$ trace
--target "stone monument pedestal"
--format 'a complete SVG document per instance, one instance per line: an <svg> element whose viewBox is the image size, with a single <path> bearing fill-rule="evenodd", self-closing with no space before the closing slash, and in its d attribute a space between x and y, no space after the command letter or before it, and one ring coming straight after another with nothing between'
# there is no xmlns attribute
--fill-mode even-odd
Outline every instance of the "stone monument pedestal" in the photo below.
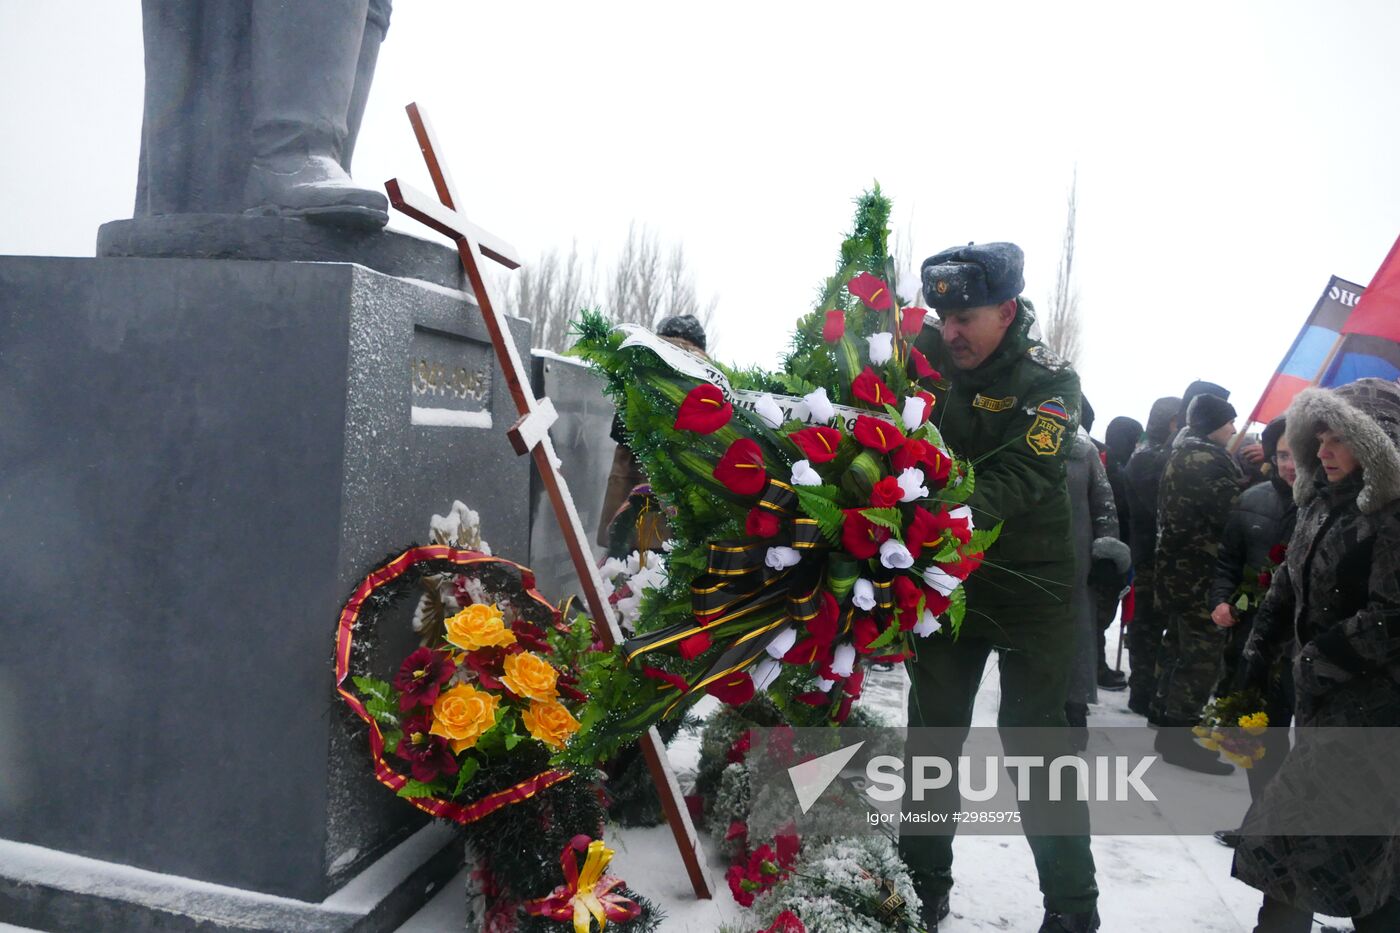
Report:
<svg viewBox="0 0 1400 933"><path fill-rule="evenodd" d="M246 895L320 906L358 876L354 910L324 913L324 925L270 919L268 929L390 929L461 863L460 841L421 833L408 856L401 846L426 820L372 779L363 729L334 694L332 656L337 612L361 575L389 552L426 539L428 520L460 498L481 513L486 536L503 556L528 554L530 465L512 451L504 430L516 417L484 328L468 294L432 282L398 279L347 263L180 259L0 257L0 560L5 568L0 593L0 847L33 865L79 857L95 876L108 866L114 883L77 892L59 876L47 885L0 856L0 918L42 927L42 910L70 928L224 929L218 910L174 919L122 894L123 869L176 877L171 885L224 886ZM382 670L407 653L413 641L404 605L403 624L381 634ZM528 353L528 322L513 320L512 331L522 355ZM370 898L368 876L382 889L390 874L404 880ZM397 865L388 872L381 857L398 846Z"/></svg>

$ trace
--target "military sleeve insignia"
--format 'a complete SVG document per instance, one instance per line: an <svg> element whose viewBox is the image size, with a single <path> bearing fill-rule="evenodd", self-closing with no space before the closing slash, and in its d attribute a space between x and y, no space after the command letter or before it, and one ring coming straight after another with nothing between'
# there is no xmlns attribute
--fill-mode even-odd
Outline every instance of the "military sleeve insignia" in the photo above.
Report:
<svg viewBox="0 0 1400 933"><path fill-rule="evenodd" d="M1057 454L1060 450L1063 442L1066 425L1044 414L1037 414L1026 434L1026 440L1029 446L1036 455L1048 456Z"/></svg>
<svg viewBox="0 0 1400 933"><path fill-rule="evenodd" d="M1035 410L1035 414L1042 415L1068 423L1071 419L1063 399L1057 397L1044 401Z"/></svg>
<svg viewBox="0 0 1400 933"><path fill-rule="evenodd" d="M1017 400L1015 396L1011 396L999 399L986 397L978 393L972 400L972 407L991 412L1000 412L1005 411L1013 407Z"/></svg>

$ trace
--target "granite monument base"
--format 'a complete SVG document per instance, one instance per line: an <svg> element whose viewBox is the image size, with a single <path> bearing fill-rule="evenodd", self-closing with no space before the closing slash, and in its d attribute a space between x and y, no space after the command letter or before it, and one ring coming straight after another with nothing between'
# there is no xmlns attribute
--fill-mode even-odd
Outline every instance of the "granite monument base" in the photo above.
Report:
<svg viewBox="0 0 1400 933"><path fill-rule="evenodd" d="M339 608L363 573L392 551L426 539L429 519L460 498L482 513L484 533L502 556L528 554L530 463L512 452L504 430L516 417L478 313L466 293L340 263L162 259L0 257L0 584L0 840L303 902L320 903L423 825L423 818L372 779L363 729L333 693L333 634ZM380 669L388 670L414 643L405 605L398 624L379 634ZM511 321L520 354L527 353L528 323Z"/></svg>

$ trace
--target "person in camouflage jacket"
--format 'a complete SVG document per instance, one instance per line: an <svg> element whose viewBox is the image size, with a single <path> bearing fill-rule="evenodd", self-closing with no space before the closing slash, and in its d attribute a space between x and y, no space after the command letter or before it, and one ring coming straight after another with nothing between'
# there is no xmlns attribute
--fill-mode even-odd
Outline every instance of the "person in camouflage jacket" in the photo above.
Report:
<svg viewBox="0 0 1400 933"><path fill-rule="evenodd" d="M1291 644L1299 742L1250 808L1236 852L1234 875L1265 893L1259 929L1309 931L1313 912L1354 918L1357 933L1400 930L1400 795L1384 732L1369 738L1360 729L1316 730L1309 727L1400 727L1400 386L1380 379L1364 379L1334 390L1308 389L1300 393L1287 412L1287 434L1298 467L1293 493L1300 510L1287 554L1261 606L1243 653L1241 687L1265 687L1270 669ZM1281 835L1277 826L1295 825L1329 807L1362 817L1367 835ZM1272 834L1254 828L1268 824Z"/></svg>
<svg viewBox="0 0 1400 933"><path fill-rule="evenodd" d="M1224 446L1234 434L1235 409L1226 401L1208 393L1192 400L1187 412L1187 430L1178 437L1167 460L1158 499L1158 538L1154 566L1154 604L1166 616L1169 631L1174 639L1174 653L1168 655L1159 679L1156 712L1160 723L1171 728L1195 725L1219 675L1228 635L1212 622L1207 595L1225 522L1241 491L1242 474ZM1190 740L1188 732L1177 728L1159 730L1157 748L1167 762L1206 772L1227 773L1232 768Z"/></svg>

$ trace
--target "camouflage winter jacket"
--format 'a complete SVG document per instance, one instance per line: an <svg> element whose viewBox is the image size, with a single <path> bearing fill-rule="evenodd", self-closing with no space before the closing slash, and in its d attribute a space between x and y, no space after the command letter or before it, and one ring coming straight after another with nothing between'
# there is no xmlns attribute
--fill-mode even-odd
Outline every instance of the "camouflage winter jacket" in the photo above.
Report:
<svg viewBox="0 0 1400 933"><path fill-rule="evenodd" d="M1242 475L1232 456L1221 446L1187 431L1178 436L1169 454L1159 490L1157 506L1157 545L1154 560L1154 603L1165 612L1183 614L1208 614L1208 591L1218 554L1218 546L1225 524L1241 493Z"/></svg>

